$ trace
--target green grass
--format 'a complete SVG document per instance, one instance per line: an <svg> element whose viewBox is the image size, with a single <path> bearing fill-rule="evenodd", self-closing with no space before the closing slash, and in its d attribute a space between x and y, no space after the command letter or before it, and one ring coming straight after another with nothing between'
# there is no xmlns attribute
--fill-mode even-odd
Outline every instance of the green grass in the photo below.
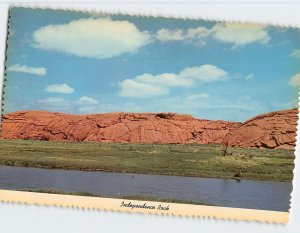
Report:
<svg viewBox="0 0 300 233"><path fill-rule="evenodd" d="M208 145L188 144L184 145L172 144L123 144L119 143L57 142L38 141L28 140L0 140L0 164L3 165L76 170L118 172L185 176L200 177L223 178L232 178L235 173L241 171L241 179L265 180L276 181L291 181L293 177L294 161L294 152L289 150L269 149L243 148L232 148L228 151L233 154L224 157L221 155L221 148L217 145Z"/></svg>
<svg viewBox="0 0 300 233"><path fill-rule="evenodd" d="M206 202L194 201L184 200L172 199L160 198L152 197L132 196L105 196L94 193L84 192L64 192L59 190L47 189L22 189L24 190L19 190L17 191L34 192L42 193L55 194L70 195L83 196L94 197L111 198L126 199L130 200L147 201L159 202L176 203L188 204L199 205L216 206L215 204Z"/></svg>

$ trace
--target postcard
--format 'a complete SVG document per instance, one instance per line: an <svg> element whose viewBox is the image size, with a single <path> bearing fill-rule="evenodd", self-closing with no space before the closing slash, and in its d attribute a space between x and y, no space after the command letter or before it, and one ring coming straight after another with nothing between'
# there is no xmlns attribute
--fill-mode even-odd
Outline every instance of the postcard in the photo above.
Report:
<svg viewBox="0 0 300 233"><path fill-rule="evenodd" d="M298 115L298 94L300 83L300 29L260 24L143 16L51 9L12 7L9 14L0 144L0 200L33 204L68 206L131 212L188 216L205 216L226 219L247 220L288 223L292 187Z"/></svg>

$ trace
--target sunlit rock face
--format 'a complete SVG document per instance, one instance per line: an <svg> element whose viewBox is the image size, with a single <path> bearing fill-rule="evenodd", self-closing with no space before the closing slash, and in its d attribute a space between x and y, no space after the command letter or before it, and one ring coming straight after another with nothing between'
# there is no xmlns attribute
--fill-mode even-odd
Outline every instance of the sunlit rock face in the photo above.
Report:
<svg viewBox="0 0 300 233"><path fill-rule="evenodd" d="M28 139L52 141L99 142L138 143L184 144L190 143L207 144L225 144L231 147L246 147L269 148L295 149L296 131L298 109L292 109L283 111L274 112L257 116L243 123L218 120L213 120L197 119L189 115L183 115L172 113L114 113L82 115L76 115L43 111L21 111L8 114L3 117L2 130L1 137L7 139Z"/></svg>
<svg viewBox="0 0 300 233"><path fill-rule="evenodd" d="M227 133L234 128L240 125L240 123L236 123L224 121L220 121L200 120L188 115L182 115L171 113L115 113L82 115L75 115L42 111L23 111L8 114L4 116L2 137L8 139L31 139L55 141L76 141L81 142L85 141L106 142L135 143L143 143L182 144L189 143L210 144L221 143Z"/></svg>
<svg viewBox="0 0 300 233"><path fill-rule="evenodd" d="M231 131L224 139L224 143L232 147L246 147L269 148L294 149L296 141L296 129L298 117L298 109L290 109L292 110L287 110L269 113L257 116L245 122L238 127Z"/></svg>

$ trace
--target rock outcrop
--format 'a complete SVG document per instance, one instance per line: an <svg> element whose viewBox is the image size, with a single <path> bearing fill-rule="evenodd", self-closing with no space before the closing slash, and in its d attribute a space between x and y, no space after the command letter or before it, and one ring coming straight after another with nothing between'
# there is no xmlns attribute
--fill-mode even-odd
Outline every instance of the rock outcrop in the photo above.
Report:
<svg viewBox="0 0 300 233"><path fill-rule="evenodd" d="M274 112L257 116L243 123L235 122L206 120L193 118L192 116L169 113L114 113L82 115L75 115L42 111L22 111L8 114L3 117L2 130L1 137L7 139L30 139L51 141L104 142L135 143L151 143L174 144L196 143L203 144L222 144L231 147L246 147L271 148L294 149L296 139L297 109Z"/></svg>
<svg viewBox="0 0 300 233"><path fill-rule="evenodd" d="M246 147L267 148L294 149L296 140L296 129L298 117L297 118L298 110L293 108L292 110L288 110L273 112L257 116L247 121L240 125L240 127L233 129L224 139L224 144L226 144L230 147Z"/></svg>
<svg viewBox="0 0 300 233"><path fill-rule="evenodd" d="M188 115L182 115L170 113L115 113L82 115L74 115L41 111L23 111L8 114L4 116L2 128L2 138L9 139L31 139L53 141L76 141L81 142L85 141L106 142L135 143L151 143L180 144L189 143L210 144L221 143L228 132L241 124L223 121L198 120Z"/></svg>

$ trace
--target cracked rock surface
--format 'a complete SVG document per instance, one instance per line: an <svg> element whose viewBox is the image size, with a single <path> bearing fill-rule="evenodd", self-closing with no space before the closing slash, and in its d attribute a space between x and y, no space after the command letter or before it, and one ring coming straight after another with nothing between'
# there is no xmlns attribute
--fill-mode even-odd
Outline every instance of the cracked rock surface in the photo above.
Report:
<svg viewBox="0 0 300 233"><path fill-rule="evenodd" d="M294 149L296 141L296 129L298 117L298 109L290 109L292 110L287 110L268 113L267 114L259 115L245 122L235 129L228 133L224 139L224 143L232 147L248 147L267 148L290 149Z"/></svg>
<svg viewBox="0 0 300 233"><path fill-rule="evenodd" d="M8 114L3 117L2 130L1 137L7 139L32 139L49 141L100 142L141 143L186 144L187 143L210 144L218 144L226 142L229 146L246 147L261 147L272 148L293 149L295 144L297 116L298 111L296 109L288 110L260 115L243 123L218 120L214 120L196 119L189 115L183 115L172 113L115 113L80 115L76 115L43 111L21 111Z"/></svg>
<svg viewBox="0 0 300 233"><path fill-rule="evenodd" d="M82 115L75 115L42 111L23 111L4 115L2 137L8 139L33 139L55 141L76 141L80 142L84 141L107 142L134 143L164 143L168 144L175 143L198 143L202 144L215 143L221 143L225 135L232 129L238 126L240 123L235 123L223 121L200 120L188 115L180 115L172 113L115 113Z"/></svg>

